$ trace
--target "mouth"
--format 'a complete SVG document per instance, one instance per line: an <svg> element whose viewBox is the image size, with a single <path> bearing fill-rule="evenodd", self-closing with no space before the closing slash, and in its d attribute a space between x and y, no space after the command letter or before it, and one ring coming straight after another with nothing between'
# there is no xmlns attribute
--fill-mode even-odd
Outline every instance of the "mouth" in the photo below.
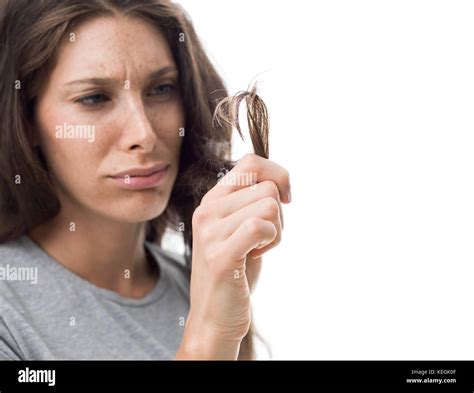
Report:
<svg viewBox="0 0 474 393"><path fill-rule="evenodd" d="M165 180L169 170L169 165L166 164L143 169L141 168L131 169L110 177L110 179L120 186L124 188L137 190L142 189L147 189L156 187L162 184Z"/></svg>

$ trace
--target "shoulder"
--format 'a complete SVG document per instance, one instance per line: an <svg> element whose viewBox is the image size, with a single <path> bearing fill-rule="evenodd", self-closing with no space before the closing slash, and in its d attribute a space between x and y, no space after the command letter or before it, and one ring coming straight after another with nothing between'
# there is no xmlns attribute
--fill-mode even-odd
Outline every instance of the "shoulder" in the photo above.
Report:
<svg viewBox="0 0 474 393"><path fill-rule="evenodd" d="M31 288L31 284L37 281L36 268L27 247L24 243L23 238L19 238L8 242L0 244L0 360L18 360L23 358L22 352L14 335L22 326L22 322L27 311L25 305L25 293L29 293L34 294Z"/></svg>
<svg viewBox="0 0 474 393"><path fill-rule="evenodd" d="M8 263L23 263L27 262L28 258L28 251L26 243L25 245L24 237L21 237L4 243L0 243L0 265L4 265Z"/></svg>
<svg viewBox="0 0 474 393"><path fill-rule="evenodd" d="M38 274L38 260L31 251L29 243L23 237L11 241L0 244L0 307L5 307L6 303L12 305L17 309L21 309L28 303L27 300L31 300L37 298L39 285Z"/></svg>
<svg viewBox="0 0 474 393"><path fill-rule="evenodd" d="M24 237L19 238L5 243L0 243L0 295L6 297L13 294L17 295L15 290L27 288L32 284L36 284L38 280L38 267L37 260L31 252L28 242L26 242Z"/></svg>

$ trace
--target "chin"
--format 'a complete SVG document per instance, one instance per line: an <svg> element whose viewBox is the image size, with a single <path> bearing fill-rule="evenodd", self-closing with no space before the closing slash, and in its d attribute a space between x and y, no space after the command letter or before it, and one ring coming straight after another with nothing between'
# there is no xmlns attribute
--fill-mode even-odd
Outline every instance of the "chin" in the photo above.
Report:
<svg viewBox="0 0 474 393"><path fill-rule="evenodd" d="M106 206L105 210L102 214L124 223L142 223L153 219L161 215L165 210L168 204L169 196L168 192L165 196L161 193L157 194L156 191L154 194L146 192L142 194L136 194L131 197L112 205Z"/></svg>

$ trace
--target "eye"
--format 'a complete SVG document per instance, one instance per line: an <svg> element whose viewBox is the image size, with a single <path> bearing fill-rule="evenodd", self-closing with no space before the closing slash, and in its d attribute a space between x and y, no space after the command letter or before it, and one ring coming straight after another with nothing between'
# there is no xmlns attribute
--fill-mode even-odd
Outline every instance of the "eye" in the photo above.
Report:
<svg viewBox="0 0 474 393"><path fill-rule="evenodd" d="M95 94L80 98L74 102L79 103L85 106L95 106L101 103L105 102L109 100L109 98L103 94L99 93L100 94Z"/></svg>
<svg viewBox="0 0 474 393"><path fill-rule="evenodd" d="M150 91L153 92L149 95L163 96L169 94L174 90L175 86L171 84L163 84L155 87Z"/></svg>

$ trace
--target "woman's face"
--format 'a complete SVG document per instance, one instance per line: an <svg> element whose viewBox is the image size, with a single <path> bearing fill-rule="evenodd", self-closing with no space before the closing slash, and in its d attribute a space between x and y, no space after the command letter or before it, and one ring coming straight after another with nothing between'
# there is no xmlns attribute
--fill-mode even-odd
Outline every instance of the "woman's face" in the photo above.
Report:
<svg viewBox="0 0 474 393"><path fill-rule="evenodd" d="M179 93L178 72L170 50L164 37L158 29L140 19L121 17L100 17L85 22L65 38L59 49L56 64L38 97L36 119L40 138L39 143L45 156L63 208L74 208L118 221L133 223L144 222L160 215L166 208L178 170L180 151L185 118ZM167 169L157 172L164 165Z"/></svg>

